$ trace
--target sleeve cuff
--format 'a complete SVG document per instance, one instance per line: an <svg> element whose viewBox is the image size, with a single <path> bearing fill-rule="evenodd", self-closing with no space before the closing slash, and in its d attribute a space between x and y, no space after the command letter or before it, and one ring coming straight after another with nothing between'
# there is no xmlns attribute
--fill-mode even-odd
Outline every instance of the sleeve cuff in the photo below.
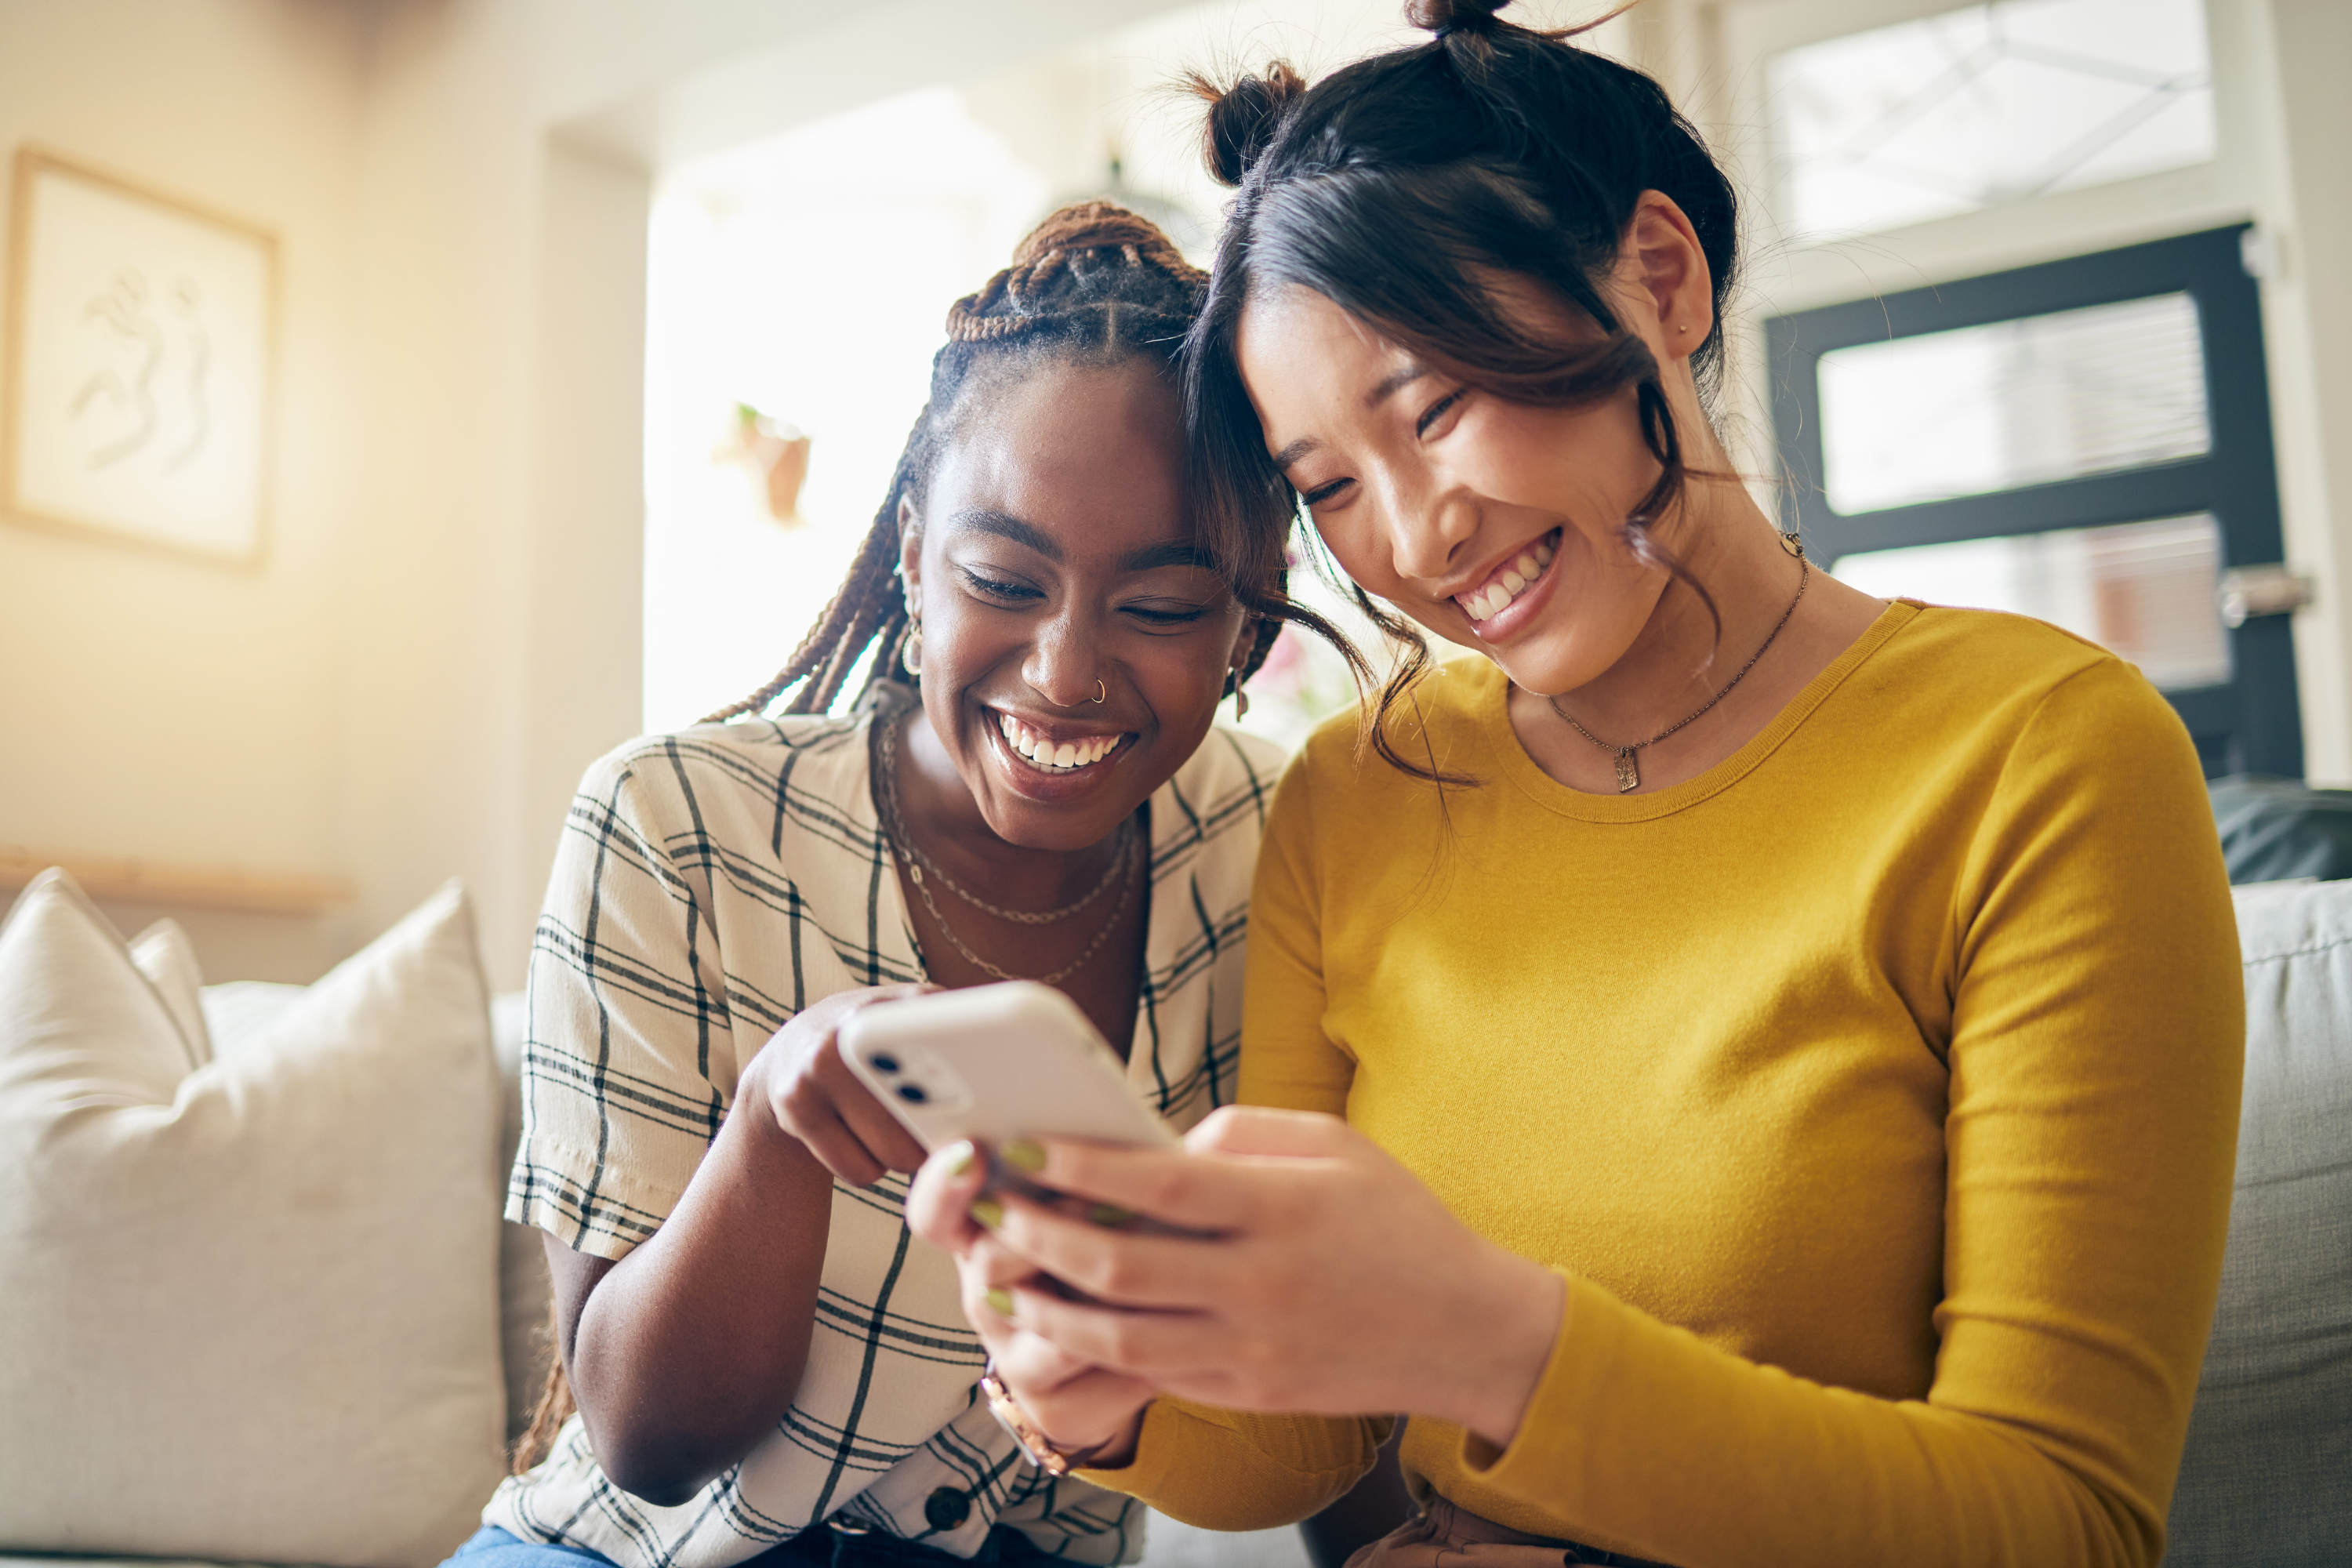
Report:
<svg viewBox="0 0 2352 1568"><path fill-rule="evenodd" d="M1555 1269L1564 1283L1563 1309L1553 1343L1510 1444L1503 1448L1465 1429L1456 1459L1464 1473L1530 1502L1542 1504L1557 1493L1560 1477L1579 1463L1579 1452L1591 1438L1593 1368L1612 1365L1621 1326L1614 1319L1623 1309L1609 1294L1564 1269Z"/></svg>
<svg viewBox="0 0 2352 1568"><path fill-rule="evenodd" d="M1134 1459L1123 1468L1073 1470L1073 1475L1111 1491L1131 1496L1187 1524L1224 1531L1276 1528L1306 1519L1348 1491L1370 1466L1392 1423L1389 1418L1356 1419L1246 1415L1162 1396L1147 1408Z"/></svg>

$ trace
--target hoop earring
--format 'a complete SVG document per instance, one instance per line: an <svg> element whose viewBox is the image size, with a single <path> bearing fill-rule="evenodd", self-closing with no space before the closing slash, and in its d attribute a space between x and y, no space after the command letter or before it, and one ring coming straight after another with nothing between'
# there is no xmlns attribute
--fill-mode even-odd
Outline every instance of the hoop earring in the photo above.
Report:
<svg viewBox="0 0 2352 1568"><path fill-rule="evenodd" d="M908 674L919 678L921 668L921 626L919 616L910 616L908 635L902 646L901 662Z"/></svg>
<svg viewBox="0 0 2352 1568"><path fill-rule="evenodd" d="M1239 721L1245 717L1249 705L1248 695L1242 686L1238 670L1229 670L1228 677L1223 695L1234 696L1235 703L1235 721Z"/></svg>
<svg viewBox="0 0 2352 1568"><path fill-rule="evenodd" d="M1107 687L1104 681L1098 678L1097 684L1097 693L1092 700L1098 706L1107 700Z"/></svg>

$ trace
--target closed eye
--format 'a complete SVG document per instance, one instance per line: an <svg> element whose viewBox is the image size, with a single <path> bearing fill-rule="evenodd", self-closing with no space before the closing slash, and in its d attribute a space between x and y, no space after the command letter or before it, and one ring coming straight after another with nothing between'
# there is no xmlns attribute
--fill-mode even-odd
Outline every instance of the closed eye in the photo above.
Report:
<svg viewBox="0 0 2352 1568"><path fill-rule="evenodd" d="M1336 496L1353 482L1352 479L1341 478L1318 487L1302 494L1304 504L1311 509Z"/></svg>
<svg viewBox="0 0 2352 1568"><path fill-rule="evenodd" d="M1027 603L1044 597L1039 590L1025 584L989 577L968 567L959 568L969 587L981 595L1009 603Z"/></svg>
<svg viewBox="0 0 2352 1568"><path fill-rule="evenodd" d="M1471 389L1464 385L1433 403L1421 414L1415 424L1415 437L1426 437L1433 426L1449 411L1457 405Z"/></svg>
<svg viewBox="0 0 2352 1568"><path fill-rule="evenodd" d="M1123 612L1146 626L1156 627L1172 627L1193 624L1208 613L1210 605L1191 604L1181 601L1134 602L1121 606Z"/></svg>

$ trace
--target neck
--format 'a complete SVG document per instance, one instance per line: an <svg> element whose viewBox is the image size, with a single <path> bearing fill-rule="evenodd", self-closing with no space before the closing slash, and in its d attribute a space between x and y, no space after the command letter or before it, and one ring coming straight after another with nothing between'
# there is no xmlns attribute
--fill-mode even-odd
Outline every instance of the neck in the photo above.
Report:
<svg viewBox="0 0 2352 1568"><path fill-rule="evenodd" d="M1658 541L1713 600L1721 629L1690 581L1669 577L1639 636L1622 657L1593 681L1559 697L1560 706L1595 736L1616 746L1643 742L1715 698L1774 632L1797 592L1805 567L1780 544L1777 531L1735 479L1690 479L1679 513Z"/></svg>
<svg viewBox="0 0 2352 1568"><path fill-rule="evenodd" d="M921 706L884 721L898 723L896 786L900 831L967 888L1013 909L1054 909L1083 896L1098 883L1119 849L1119 833L1070 849L1044 848L1014 844L992 828Z"/></svg>

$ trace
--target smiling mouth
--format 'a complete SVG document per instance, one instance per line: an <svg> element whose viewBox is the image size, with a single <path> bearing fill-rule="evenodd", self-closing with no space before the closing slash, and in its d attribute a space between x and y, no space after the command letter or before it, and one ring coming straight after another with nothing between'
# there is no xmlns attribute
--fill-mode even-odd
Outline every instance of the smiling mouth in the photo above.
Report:
<svg viewBox="0 0 2352 1568"><path fill-rule="evenodd" d="M1557 528L1501 565L1473 591L1454 595L1454 601L1475 624L1493 617L1542 579L1556 557L1555 541L1559 531Z"/></svg>
<svg viewBox="0 0 2352 1568"><path fill-rule="evenodd" d="M1125 732L1078 736L1058 741L1008 713L991 709L1008 747L1033 769L1048 773L1070 773L1100 763L1114 753L1130 738Z"/></svg>

